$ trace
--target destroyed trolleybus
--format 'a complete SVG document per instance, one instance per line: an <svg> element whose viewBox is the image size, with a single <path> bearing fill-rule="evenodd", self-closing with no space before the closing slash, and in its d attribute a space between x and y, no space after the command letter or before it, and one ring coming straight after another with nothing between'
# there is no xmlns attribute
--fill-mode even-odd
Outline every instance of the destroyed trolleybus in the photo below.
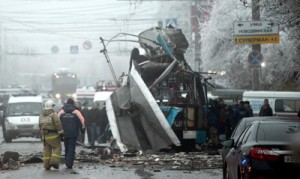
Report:
<svg viewBox="0 0 300 179"><path fill-rule="evenodd" d="M146 54L141 54L138 48L134 48L131 53L128 80L127 84L118 89L111 97L112 109L110 107L110 101L108 101L107 108L110 123L120 127L112 129L114 137L123 144L131 149L142 150L157 150L169 144L174 146L177 149L192 149L197 143L201 144L206 142L206 110L207 98L204 80L200 74L192 70L185 59L184 54L188 47L188 42L180 29L169 27L164 29L158 28L152 28L141 33L137 36L140 46L145 50ZM111 109L115 112L110 114Z"/></svg>

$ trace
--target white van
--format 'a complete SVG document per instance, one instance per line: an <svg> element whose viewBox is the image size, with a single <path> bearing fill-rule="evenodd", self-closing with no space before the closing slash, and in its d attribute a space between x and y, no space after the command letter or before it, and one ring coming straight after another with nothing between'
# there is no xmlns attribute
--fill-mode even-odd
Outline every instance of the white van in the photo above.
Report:
<svg viewBox="0 0 300 179"><path fill-rule="evenodd" d="M106 102L106 101L110 96L113 92L114 91L99 91L95 93L93 101L94 103L98 103L100 107L100 108L104 106Z"/></svg>
<svg viewBox="0 0 300 179"><path fill-rule="evenodd" d="M243 94L243 101L249 101L251 106L252 107L254 116L258 116L261 106L263 105L264 99L268 99L269 101L270 107L271 107L273 111L273 115L280 116L291 116L297 118L297 114L300 108L300 92L280 91L245 91Z"/></svg>
<svg viewBox="0 0 300 179"><path fill-rule="evenodd" d="M39 121L39 116L43 109L43 103L42 96L38 95L14 95L9 98L7 108L5 113L3 125L2 130L3 128L3 135L6 143L10 143L14 139L20 137L33 137L40 138Z"/></svg>
<svg viewBox="0 0 300 179"><path fill-rule="evenodd" d="M87 89L88 88L81 88L76 90L75 101L80 102L82 106L85 103L87 103L87 107L90 109L91 109L93 102L95 94L95 89L91 88Z"/></svg>

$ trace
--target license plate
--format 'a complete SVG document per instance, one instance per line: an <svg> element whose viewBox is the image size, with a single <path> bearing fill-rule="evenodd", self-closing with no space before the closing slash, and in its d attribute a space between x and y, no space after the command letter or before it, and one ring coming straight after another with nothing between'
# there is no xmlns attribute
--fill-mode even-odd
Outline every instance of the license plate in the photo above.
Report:
<svg viewBox="0 0 300 179"><path fill-rule="evenodd" d="M284 158L284 162L287 163L300 163L300 156L285 156Z"/></svg>

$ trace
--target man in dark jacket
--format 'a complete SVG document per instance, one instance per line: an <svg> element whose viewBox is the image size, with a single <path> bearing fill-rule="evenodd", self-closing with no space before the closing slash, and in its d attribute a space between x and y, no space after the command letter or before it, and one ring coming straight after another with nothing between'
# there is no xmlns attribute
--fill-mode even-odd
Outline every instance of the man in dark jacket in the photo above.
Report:
<svg viewBox="0 0 300 179"><path fill-rule="evenodd" d="M100 135L100 120L101 116L100 112L99 105L98 103L94 103L91 110L90 110L89 114L89 118L87 122L87 129L88 135L89 145L94 146L96 141Z"/></svg>
<svg viewBox="0 0 300 179"><path fill-rule="evenodd" d="M269 103L268 99L264 99L264 103L261 108L259 114L259 116L273 116L273 111L269 104Z"/></svg>
<svg viewBox="0 0 300 179"><path fill-rule="evenodd" d="M68 169L72 169L75 157L75 154L76 140L78 136L78 132L79 130L84 128L84 119L82 115L79 110L76 109L74 105L74 100L70 98L70 99L67 100L67 104L64 105L62 110L57 114L60 118L64 132L64 139L65 153L65 157L66 165Z"/></svg>

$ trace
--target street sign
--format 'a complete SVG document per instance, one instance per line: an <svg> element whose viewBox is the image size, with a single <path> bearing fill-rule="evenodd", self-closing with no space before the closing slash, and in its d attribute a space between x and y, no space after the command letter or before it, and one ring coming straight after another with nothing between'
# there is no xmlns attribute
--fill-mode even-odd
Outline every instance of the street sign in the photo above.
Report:
<svg viewBox="0 0 300 179"><path fill-rule="evenodd" d="M278 35L279 33L279 25L271 21L235 21L234 24L234 33L233 35L239 36L258 35Z"/></svg>
<svg viewBox="0 0 300 179"><path fill-rule="evenodd" d="M92 45L91 41L87 40L85 42L84 40L83 47L84 49L89 50L92 48Z"/></svg>
<svg viewBox="0 0 300 179"><path fill-rule="evenodd" d="M70 53L73 54L78 54L78 46L70 46Z"/></svg>
<svg viewBox="0 0 300 179"><path fill-rule="evenodd" d="M254 50L253 51L249 53L248 58L248 60L250 64L251 65L255 67L259 67L263 61L263 56L260 51Z"/></svg>
<svg viewBox="0 0 300 179"><path fill-rule="evenodd" d="M59 48L56 46L52 46L51 51L53 54L57 54L59 52Z"/></svg>
<svg viewBox="0 0 300 179"><path fill-rule="evenodd" d="M237 44L278 44L280 41L279 35L265 35L263 36L234 36L234 43Z"/></svg>

